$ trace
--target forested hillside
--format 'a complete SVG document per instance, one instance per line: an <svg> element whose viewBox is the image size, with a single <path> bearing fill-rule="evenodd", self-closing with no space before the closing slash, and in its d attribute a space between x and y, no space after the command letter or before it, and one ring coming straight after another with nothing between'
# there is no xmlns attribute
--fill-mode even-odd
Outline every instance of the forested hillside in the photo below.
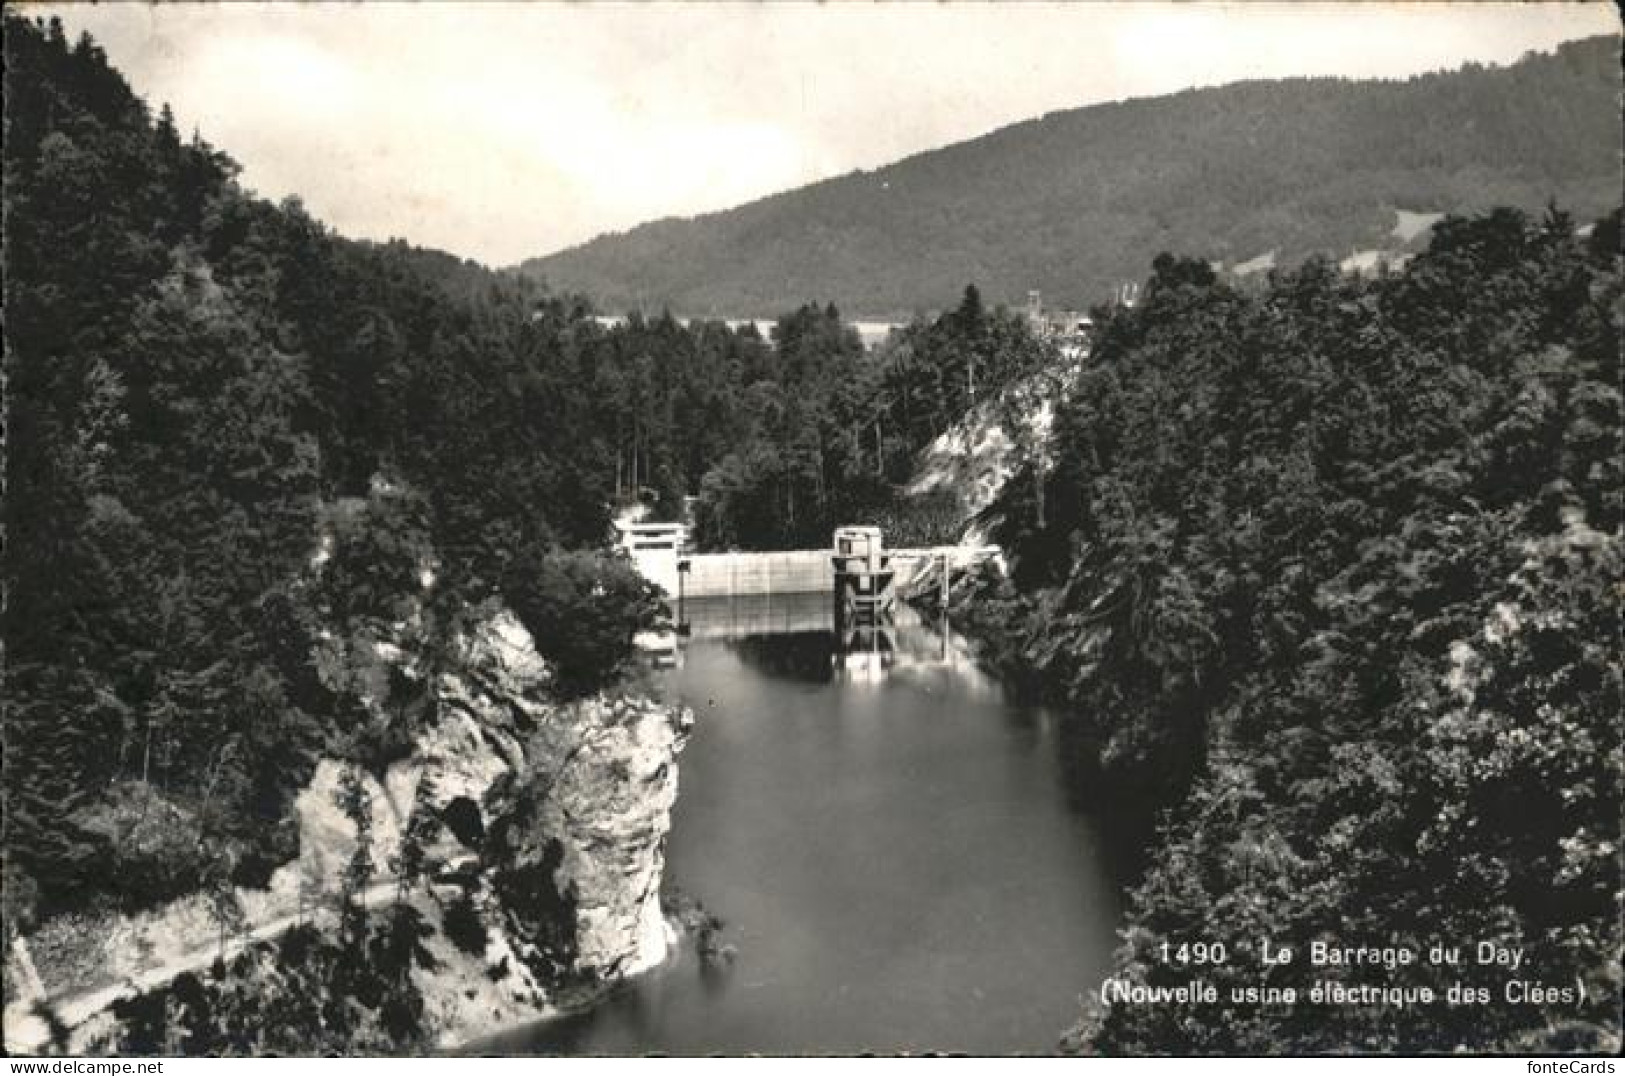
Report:
<svg viewBox="0 0 1625 1076"><path fill-rule="evenodd" d="M888 510L914 450L968 403L1047 354L1015 318L983 309L972 291L960 315L913 327L883 360L867 354L832 306L787 313L769 339L714 323L685 327L667 315L604 330L580 301L400 241L363 245L333 234L292 200L273 206L240 187L232 159L140 101L91 40L65 41L59 24L5 20L5 307L7 316L5 853L7 927L90 902L136 908L228 878L251 886L294 853L288 803L322 755L382 765L433 715L432 671L465 614L497 596L522 615L569 690L590 690L612 675L647 608L631 570L602 555L613 510L639 502L668 517L697 494L706 541L721 545L823 544L844 512ZM331 639L347 633L385 639L404 616L426 655L420 678L335 692L348 675ZM552 627L579 621L590 607L603 639ZM396 716L386 724L364 719L362 693Z"/></svg>
<svg viewBox="0 0 1625 1076"><path fill-rule="evenodd" d="M400 617L424 569L439 575L424 635L444 639L457 612L523 581L510 570L516 559L603 539L614 457L582 369L581 311L486 274L450 296L444 264L400 244L374 248L338 239L291 201L275 207L238 188L234 162L199 138L182 138L166 109L154 117L88 38L70 46L59 27L6 18L5 232L8 389L6 531L6 894L9 926L26 924L34 904L56 911L101 898L139 907L227 874L250 883L287 855L286 807L321 752L375 762L405 742L427 703L423 683L391 685L400 722L385 730L362 723L356 699L326 689L315 665L323 628ZM320 574L309 571L324 534L340 551Z"/></svg>
<svg viewBox="0 0 1625 1076"><path fill-rule="evenodd" d="M899 545L953 541L963 520L952 511L953 498L917 498L904 492L922 448L964 415L979 400L995 398L1005 384L1058 361L1052 345L1032 335L1024 320L1004 310L987 310L973 285L952 310L933 320L920 319L897 333L875 354L865 354L854 329L842 325L834 308L809 305L780 320L773 332L775 368L767 378L744 379L733 413L752 417L734 438L718 442L722 427L689 430L690 445L716 444L716 463L699 473L694 536L703 547L762 549L823 547L835 526L859 522L881 525Z"/></svg>
<svg viewBox="0 0 1625 1076"><path fill-rule="evenodd" d="M809 298L834 301L852 315L908 317L913 311L948 308L968 280L978 282L991 304L1019 304L1028 289L1041 289L1050 305L1082 309L1142 275L1150 253L1169 249L1233 265L1276 250L1279 265L1319 252L1341 258L1356 249L1400 249L1395 212L1457 212L1503 205L1538 210L1552 200L1587 218L1608 210L1618 197L1619 38L1601 36L1501 68L1478 67L1390 82L1311 79L1244 83L1056 113L869 172L855 173L691 220L662 220L525 263L521 270L556 289L585 291L610 310L670 308L685 315L769 316Z"/></svg>
<svg viewBox="0 0 1625 1076"><path fill-rule="evenodd" d="M1264 291L1236 290L1199 261L1159 257L1142 306L1111 315L1091 360L1057 413L1050 471L1020 475L995 507L1013 578L979 580L960 615L979 624L993 659L1062 706L1079 783L1121 818L1134 806L1168 809L1136 891L1117 972L1135 984L1173 986L1199 975L1221 991L1216 1005L1119 1003L1090 1013L1080 1043L1105 1053L1515 1050L1617 1050L1620 1042L1621 581L1621 260L1618 210L1583 238L1569 216L1503 211L1440 223L1427 250L1399 274L1360 279L1318 260L1273 276ZM1313 943L1355 948L1459 946L1459 963L1309 965ZM1438 1003L1314 1004L1307 992L1314 983L1434 990ZM1520 974L1479 961L1478 943L1524 952ZM1224 944L1227 962L1180 964L1180 944ZM1296 988L1295 1004L1232 998L1231 987ZM1263 968L1261 940L1297 951L1296 962ZM1554 987L1542 1000L1503 993L1514 978ZM1483 1005L1444 1001L1451 983L1487 991Z"/></svg>

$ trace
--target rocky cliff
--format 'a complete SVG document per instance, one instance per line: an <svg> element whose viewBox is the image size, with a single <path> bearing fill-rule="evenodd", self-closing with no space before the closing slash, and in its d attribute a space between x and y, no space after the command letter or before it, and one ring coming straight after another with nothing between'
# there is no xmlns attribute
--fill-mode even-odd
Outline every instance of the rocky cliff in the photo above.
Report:
<svg viewBox="0 0 1625 1076"><path fill-rule="evenodd" d="M422 1003L414 1034L440 1047L546 1014L572 993L639 972L662 960L674 938L659 909L662 850L677 789L677 760L691 724L689 712L644 698L596 696L561 704L546 693L549 674L524 628L508 612L496 608L463 635L450 668L434 686L436 718L419 733L409 755L374 773L334 759L323 760L295 804L300 854L273 874L267 888L194 895L144 914L54 921L12 955L39 984L6 1012L6 1042L13 1051L41 1050L54 1031L74 1050L94 1052L123 1042L115 1007L167 990L181 976L202 974L224 955L239 978L276 990L278 940L306 923L333 935L343 901L374 910L411 906L423 923L422 955L410 972ZM425 818L434 820L421 874L401 880L403 836ZM360 893L346 874L356 857L360 816L365 850L376 869ZM371 648L377 661L400 663L399 650L383 643Z"/></svg>
<svg viewBox="0 0 1625 1076"><path fill-rule="evenodd" d="M1051 464L1050 433L1055 405L1077 378L1082 365L1074 355L1056 368L1046 369L1008 385L995 397L980 403L922 450L906 492L910 498L926 498L946 491L954 497L956 513L963 527L961 543L971 545L985 544L996 520L988 519L989 510L1010 480L1024 467L1034 466L1046 471Z"/></svg>

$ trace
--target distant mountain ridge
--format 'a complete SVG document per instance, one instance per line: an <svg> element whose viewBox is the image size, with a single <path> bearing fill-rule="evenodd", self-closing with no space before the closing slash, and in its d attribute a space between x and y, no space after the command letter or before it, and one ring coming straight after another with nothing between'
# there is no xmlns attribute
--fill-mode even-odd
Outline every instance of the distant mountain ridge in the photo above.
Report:
<svg viewBox="0 0 1625 1076"><path fill-rule="evenodd" d="M1275 264L1291 264L1314 252L1342 259L1358 250L1399 249L1395 217L1511 205L1536 211L1550 202L1588 219L1619 203L1621 184L1619 37L1600 35L1498 68L1477 65L1393 82L1316 78L1248 82L1052 113L867 172L856 172L696 218L660 220L525 263L518 269L558 291L585 292L605 311L669 308L683 315L771 316L807 300L834 301L850 316L891 317L949 306L968 281L994 301L1015 304L1039 288L1047 305L1081 307L1109 296L1118 283L1144 278L1151 258L1164 248L1236 266L1275 251Z"/></svg>

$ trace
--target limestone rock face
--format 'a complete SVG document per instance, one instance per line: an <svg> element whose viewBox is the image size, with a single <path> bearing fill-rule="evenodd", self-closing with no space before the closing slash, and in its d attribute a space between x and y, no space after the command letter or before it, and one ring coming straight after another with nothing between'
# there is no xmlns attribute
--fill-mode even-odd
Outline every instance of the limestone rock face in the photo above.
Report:
<svg viewBox="0 0 1625 1076"><path fill-rule="evenodd" d="M371 815L373 882L359 899L372 909L409 899L436 930L425 944L436 957L432 969L413 972L425 1000L427 1029L446 1047L550 1012L558 985L599 984L646 969L665 958L670 940L659 902L664 843L677 790L677 760L693 720L688 710L645 699L593 697L565 704L549 697L550 672L522 625L506 610L494 610L464 637L455 668L437 683L437 717L417 738L412 753L381 775L353 771ZM347 763L326 758L294 804L301 853L274 873L265 889L238 889L230 895L227 934L197 894L135 917L117 916L75 928L80 952L55 962L102 970L56 986L58 967L41 966L55 1009L83 1047L106 1029L108 1008L121 997L161 987L182 971L197 971L243 943L275 938L298 922L336 923L346 866L356 850L356 826L337 803ZM403 892L390 873L413 810L432 810L446 824L427 852L429 879ZM47 1031L23 999L7 1006L7 1047L26 1053L39 1048ZM481 943L446 926L452 912L483 925ZM375 645L379 662L410 662L399 646ZM56 952L43 936L35 954ZM352 655L362 646L346 639Z"/></svg>
<svg viewBox="0 0 1625 1076"><path fill-rule="evenodd" d="M479 806L498 782L525 767L526 754L523 742L534 729L557 719L559 709L542 695L551 678L549 670L534 648L528 633L509 612L503 611L483 623L464 641L458 672L443 676L439 685L439 721L421 737L409 765L422 767L433 779L432 803L442 811L451 803L462 798Z"/></svg>
<svg viewBox="0 0 1625 1076"><path fill-rule="evenodd" d="M540 693L550 676L524 628L505 611L483 624L468 640L461 672L441 682L441 719L410 761L433 779L431 800L446 815L459 800L465 839L475 832L482 876L491 897L485 908L516 954L539 976L600 982L642 970L665 958L669 937L658 903L664 843L677 790L677 760L693 720L690 713L646 699L591 697L567 704L545 701Z"/></svg>
<svg viewBox="0 0 1625 1076"><path fill-rule="evenodd" d="M980 403L923 449L905 494L913 499L945 494L955 502L957 518L962 522L961 544L986 545L993 521L984 517L1012 477L1030 464L1044 471L1053 465L1050 437L1055 404L1075 382L1081 366L1073 361L1059 370L1051 370L1018 380L1002 389L997 397Z"/></svg>
<svg viewBox="0 0 1625 1076"><path fill-rule="evenodd" d="M440 720L405 766L415 766L432 781L429 799L460 833L446 835L458 848L442 848L442 857L478 852L484 918L537 981L601 982L637 972L665 959L670 938L659 907L663 850L678 789L678 757L693 721L688 711L644 699L597 696L561 705L542 696L550 675L523 626L504 610L469 636L460 670L440 683Z"/></svg>
<svg viewBox="0 0 1625 1076"><path fill-rule="evenodd" d="M659 895L665 842L678 787L676 761L693 721L687 710L672 711L647 701L625 699L606 704L594 698L577 711L584 722L598 723L585 751L558 775L552 799L564 834L565 853L558 874L576 900L577 970L602 978L635 973L662 961L672 940L661 910Z"/></svg>
<svg viewBox="0 0 1625 1076"><path fill-rule="evenodd" d="M663 959L671 940L659 903L663 847L677 790L676 756L687 739L692 715L641 699L593 697L570 705L537 728L526 744L526 767L495 801L498 816L486 854L502 903L510 935L569 977L602 981L643 970ZM558 932L559 921L573 922L574 931Z"/></svg>

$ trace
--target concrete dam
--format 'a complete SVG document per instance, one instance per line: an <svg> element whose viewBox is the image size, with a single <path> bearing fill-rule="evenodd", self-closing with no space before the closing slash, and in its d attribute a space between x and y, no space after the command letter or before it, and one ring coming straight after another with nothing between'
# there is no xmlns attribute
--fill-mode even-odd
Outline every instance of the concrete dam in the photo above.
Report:
<svg viewBox="0 0 1625 1076"><path fill-rule="evenodd" d="M671 599L687 601L701 599L832 593L836 587L835 548L750 552L692 553L686 552L686 530L681 524L623 524L621 542L641 574L661 587ZM884 552L893 573L892 587L905 589L919 582L928 571L957 568L1000 555L998 546L960 546L956 545L889 549ZM840 528L838 534L861 528Z"/></svg>

